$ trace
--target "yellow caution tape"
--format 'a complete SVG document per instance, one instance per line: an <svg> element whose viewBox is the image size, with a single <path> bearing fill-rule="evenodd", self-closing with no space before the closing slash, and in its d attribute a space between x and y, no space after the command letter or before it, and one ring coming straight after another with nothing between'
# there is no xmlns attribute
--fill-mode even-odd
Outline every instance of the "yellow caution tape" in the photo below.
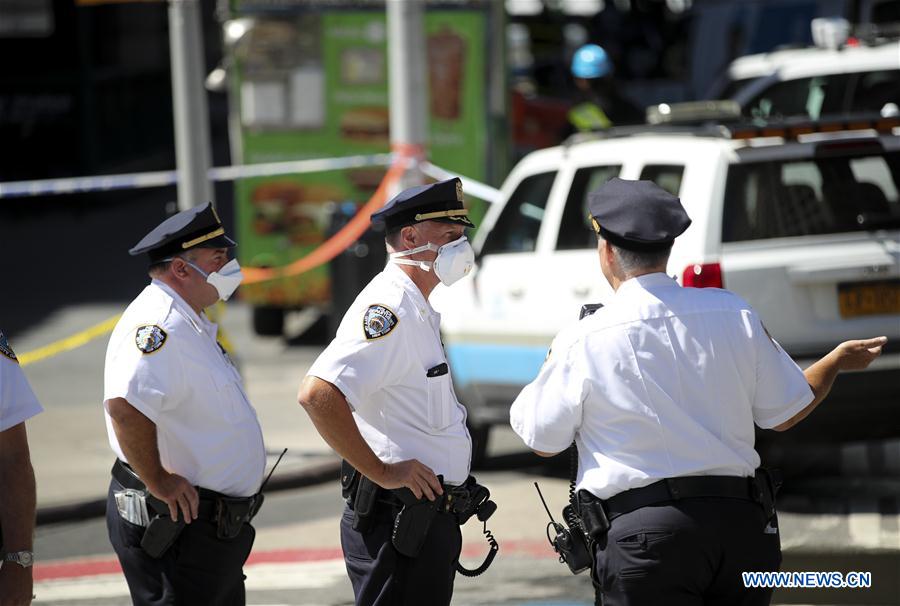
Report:
<svg viewBox="0 0 900 606"><path fill-rule="evenodd" d="M80 347L99 337L103 336L112 332L122 315L120 313L98 324L73 335L34 350L21 354L17 354L17 359L22 367ZM220 301L214 306L207 309L207 314L213 322L220 321L225 311L225 305ZM234 346L220 326L218 333L218 339L227 352L234 354Z"/></svg>
<svg viewBox="0 0 900 606"><path fill-rule="evenodd" d="M122 314L118 314L94 326L68 337L31 351L17 355L20 365L25 366L82 346L95 339L111 332L120 318Z"/></svg>

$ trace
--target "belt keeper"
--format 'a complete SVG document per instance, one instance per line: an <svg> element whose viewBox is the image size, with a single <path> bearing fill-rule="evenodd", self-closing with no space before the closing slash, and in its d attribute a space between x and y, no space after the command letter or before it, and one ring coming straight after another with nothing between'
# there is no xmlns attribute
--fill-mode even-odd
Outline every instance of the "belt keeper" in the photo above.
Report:
<svg viewBox="0 0 900 606"><path fill-rule="evenodd" d="M679 489L676 482L674 478L667 478L666 483L670 494L673 500L679 500L681 497Z"/></svg>

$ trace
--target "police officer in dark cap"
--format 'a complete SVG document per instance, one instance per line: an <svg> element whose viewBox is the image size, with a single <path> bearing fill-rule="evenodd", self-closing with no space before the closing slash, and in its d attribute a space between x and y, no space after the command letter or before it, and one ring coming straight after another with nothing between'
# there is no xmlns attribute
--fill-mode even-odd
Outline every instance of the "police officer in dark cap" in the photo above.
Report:
<svg viewBox="0 0 900 606"><path fill-rule="evenodd" d="M772 589L744 587L741 571L777 571L781 561L778 524L774 506L776 480L762 468L754 446L754 426L783 431L805 418L827 394L838 371L864 368L880 353L885 337L844 343L803 372L768 334L753 308L733 293L719 289L683 288L665 273L672 242L692 224L679 200L650 181L630 181L614 178L589 195L590 219L597 235L601 270L615 292L606 305L557 336L539 376L521 392L511 408L511 425L526 444L542 456L553 456L575 442L578 454L577 507L589 536L594 559L592 576L604 605L768 605Z"/></svg>
<svg viewBox="0 0 900 606"><path fill-rule="evenodd" d="M236 245L227 235L212 204L206 204L174 215L147 234L129 253L147 255L151 281L124 312L109 340L104 373L104 407L110 445L116 456L107 502L107 528L127 581L134 605L205 604L237 605L246 603L242 567L250 552L255 533L249 522L261 506L260 486L265 466L265 453L260 425L245 393L240 375L217 340L217 326L206 317L204 309L220 300L227 300L241 282L241 270L228 251Z"/></svg>
<svg viewBox="0 0 900 606"><path fill-rule="evenodd" d="M340 524L341 542L357 605L449 605L461 547L460 525L477 511L482 520L489 516L488 492L470 476L471 440L465 424L466 412L453 392L450 368L440 338L440 317L427 300L437 284L453 285L474 268L474 255L464 230L472 225L465 207L459 178L405 190L372 216L373 222L383 225L390 260L386 268L365 287L348 310L333 341L311 367L300 388L298 399L323 437L344 460L342 486L347 505Z"/></svg>

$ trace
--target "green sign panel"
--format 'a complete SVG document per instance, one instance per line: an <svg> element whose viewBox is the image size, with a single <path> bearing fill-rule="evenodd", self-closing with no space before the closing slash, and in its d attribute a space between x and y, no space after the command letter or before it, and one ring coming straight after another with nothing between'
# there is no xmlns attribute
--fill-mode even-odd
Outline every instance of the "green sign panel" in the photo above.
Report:
<svg viewBox="0 0 900 606"><path fill-rule="evenodd" d="M389 118L387 25L384 11L336 9L256 17L252 26L233 52L238 76L233 82L232 97L241 126L240 150L244 164L380 153L389 151ZM485 180L488 161L487 73L487 13L485 9L429 10L425 16L428 89L420 92L428 98L430 118L429 156L435 164L478 180ZM249 179L236 182L236 207L241 263L250 266L283 267L311 252L327 239L330 220L336 204L351 203L357 207L368 200L386 171L381 166L345 170ZM297 276L244 286L241 294L253 303L286 307L327 304L331 297L327 265ZM473 210L479 216L484 210L475 202Z"/></svg>

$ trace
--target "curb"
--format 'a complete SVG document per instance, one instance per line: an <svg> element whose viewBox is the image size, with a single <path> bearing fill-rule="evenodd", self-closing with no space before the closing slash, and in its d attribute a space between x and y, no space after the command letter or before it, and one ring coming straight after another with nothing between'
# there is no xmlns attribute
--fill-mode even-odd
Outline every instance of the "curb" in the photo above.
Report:
<svg viewBox="0 0 900 606"><path fill-rule="evenodd" d="M336 460L309 466L300 471L273 476L267 485L265 492L270 493L318 485L329 481L338 480L340 472L340 461ZM105 516L106 510L106 498L99 498L69 504L39 508L36 513L36 526L82 521Z"/></svg>

